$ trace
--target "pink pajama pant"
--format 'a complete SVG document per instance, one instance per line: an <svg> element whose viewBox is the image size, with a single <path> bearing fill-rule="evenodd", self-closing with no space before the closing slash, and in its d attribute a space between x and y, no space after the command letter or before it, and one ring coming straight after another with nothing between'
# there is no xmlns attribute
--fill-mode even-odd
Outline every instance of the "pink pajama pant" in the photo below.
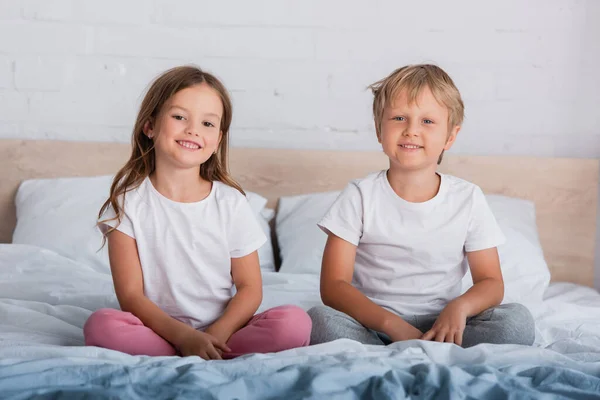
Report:
<svg viewBox="0 0 600 400"><path fill-rule="evenodd" d="M264 353L275 352L309 345L312 323L310 318L304 310L298 307L290 305L282 305L256 315L242 328L233 334L227 343L232 352L223 354L223 358L231 358L251 353ZM176 355L177 351L171 344L142 323L137 317L130 313L107 308L95 311L87 320L84 327L85 344L119 351L133 355L166 356Z"/></svg>

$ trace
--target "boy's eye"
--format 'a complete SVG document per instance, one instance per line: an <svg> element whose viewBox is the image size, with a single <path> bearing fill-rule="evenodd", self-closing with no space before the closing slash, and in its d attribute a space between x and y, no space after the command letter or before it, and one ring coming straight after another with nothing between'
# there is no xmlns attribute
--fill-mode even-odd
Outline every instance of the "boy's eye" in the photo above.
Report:
<svg viewBox="0 0 600 400"><path fill-rule="evenodd" d="M178 115L173 115L173 118L180 121L186 119L182 116Z"/></svg>
<svg viewBox="0 0 600 400"><path fill-rule="evenodd" d="M209 127L214 127L215 125L210 122L206 121L202 124L204 124L204 126Z"/></svg>
<svg viewBox="0 0 600 400"><path fill-rule="evenodd" d="M422 121L426 124L433 124L433 121L429 119L426 119Z"/></svg>
<svg viewBox="0 0 600 400"><path fill-rule="evenodd" d="M393 118L393 120L400 121L404 121L405 119L406 118L399 116L397 116Z"/></svg>

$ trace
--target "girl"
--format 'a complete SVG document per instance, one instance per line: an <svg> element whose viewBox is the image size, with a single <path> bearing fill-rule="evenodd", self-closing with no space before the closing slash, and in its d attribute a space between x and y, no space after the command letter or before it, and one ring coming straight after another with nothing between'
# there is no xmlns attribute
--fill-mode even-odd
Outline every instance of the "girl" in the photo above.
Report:
<svg viewBox="0 0 600 400"><path fill-rule="evenodd" d="M108 242L111 269L116 293L122 311L104 308L93 313L84 326L85 344L112 349L135 355L196 355L206 359L230 358L253 352L273 352L308 345L312 322L303 310L294 306L280 306L254 316L262 300L262 284L257 250L267 240L252 213L242 189L230 176L227 167L228 134L232 116L232 107L227 91L218 79L196 67L186 66L171 69L156 79L145 96L133 130L133 152L128 162L116 175L108 199L99 212L99 226ZM233 285L237 292L232 296Z"/></svg>

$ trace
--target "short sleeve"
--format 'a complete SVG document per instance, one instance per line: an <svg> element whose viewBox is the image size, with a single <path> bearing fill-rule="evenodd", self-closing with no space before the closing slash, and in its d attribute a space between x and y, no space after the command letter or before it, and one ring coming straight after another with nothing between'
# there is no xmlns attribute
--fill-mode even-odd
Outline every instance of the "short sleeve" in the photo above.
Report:
<svg viewBox="0 0 600 400"><path fill-rule="evenodd" d="M350 183L340 194L336 200L318 224L321 229L328 234L332 234L356 246L358 246L363 230L363 202L361 194L356 184Z"/></svg>
<svg viewBox="0 0 600 400"><path fill-rule="evenodd" d="M496 247L504 243L505 238L489 206L481 189L478 187L474 190L472 206L465 244L465 252L471 252Z"/></svg>
<svg viewBox="0 0 600 400"><path fill-rule="evenodd" d="M104 235L109 228L114 228L119 231L135 239L135 236L132 222L128 215L126 207L125 206L121 217L121 221L119 224L117 219L112 219L116 217L116 213L110 204L100 219L98 227Z"/></svg>
<svg viewBox="0 0 600 400"><path fill-rule="evenodd" d="M240 197L240 200L236 202L235 207L232 211L232 217L227 235L228 237L229 250L231 258L238 258L243 257L259 249L267 240L267 239L254 214L246 197Z"/></svg>

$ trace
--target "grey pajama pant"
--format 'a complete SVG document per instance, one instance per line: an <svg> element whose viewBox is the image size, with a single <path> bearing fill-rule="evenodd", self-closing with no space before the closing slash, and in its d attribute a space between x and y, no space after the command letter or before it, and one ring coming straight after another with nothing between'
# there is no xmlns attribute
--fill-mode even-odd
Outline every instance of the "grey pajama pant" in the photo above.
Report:
<svg viewBox="0 0 600 400"><path fill-rule="evenodd" d="M532 345L535 338L535 321L527 308L520 304L512 303L491 308L467 320L463 336L462 346L466 348L482 343ZM319 344L343 338L351 339L364 344L383 345L391 344L391 340L385 334L367 328L351 317L346 314L326 306L318 306L307 311L313 322L310 344ZM401 316L404 320L424 333L431 329L439 314L425 315Z"/></svg>

